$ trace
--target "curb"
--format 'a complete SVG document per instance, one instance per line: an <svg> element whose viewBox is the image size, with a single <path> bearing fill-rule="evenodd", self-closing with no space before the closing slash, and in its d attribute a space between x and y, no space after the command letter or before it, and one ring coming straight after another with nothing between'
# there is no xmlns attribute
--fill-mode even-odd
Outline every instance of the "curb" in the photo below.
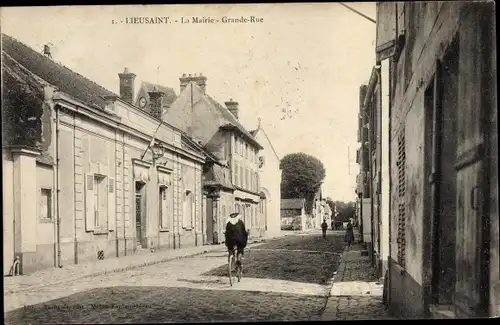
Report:
<svg viewBox="0 0 500 325"><path fill-rule="evenodd" d="M119 267L111 268L107 270L98 271L87 274L53 282L47 283L48 284L29 286L30 287L14 290L10 290L7 292L4 291L4 295L6 295L23 292L34 290L49 286L67 283L91 277L103 275L112 273L116 273L143 267L162 263L179 259L185 258L192 257L204 254L208 252L216 250L217 249L209 249L203 251L174 257L170 257L151 261L144 262L123 267Z"/></svg>
<svg viewBox="0 0 500 325"><path fill-rule="evenodd" d="M89 273L84 275L78 276L44 284L31 286L24 288L4 291L4 295L6 296L17 293L30 291L35 289L39 289L48 286L62 284L80 280L91 277L109 274L114 273L122 272L134 269L153 265L167 262L179 259L193 257L201 255L224 248L222 245L207 245L207 249L200 252L190 253L174 257L169 257L130 265L123 267L116 267L105 270L98 271ZM263 239L253 241L248 245L257 246L263 244L266 240L270 240L280 238L282 236L278 237Z"/></svg>

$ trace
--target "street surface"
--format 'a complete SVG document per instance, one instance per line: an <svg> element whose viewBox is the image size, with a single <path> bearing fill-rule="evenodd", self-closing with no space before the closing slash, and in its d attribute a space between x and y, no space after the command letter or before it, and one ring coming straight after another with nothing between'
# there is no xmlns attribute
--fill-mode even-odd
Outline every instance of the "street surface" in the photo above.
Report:
<svg viewBox="0 0 500 325"><path fill-rule="evenodd" d="M9 297L9 299L18 299L19 306L26 306L5 312L5 324L90 323L152 323L175 322L252 321L292 321L321 319L331 287L331 279L338 266L343 246L343 232L330 233L325 241L319 232L306 235L290 236L272 240L247 250L245 254L243 280L230 287L227 275L227 253L222 250L121 272L107 274L42 288ZM346 320L347 315L338 315Z"/></svg>

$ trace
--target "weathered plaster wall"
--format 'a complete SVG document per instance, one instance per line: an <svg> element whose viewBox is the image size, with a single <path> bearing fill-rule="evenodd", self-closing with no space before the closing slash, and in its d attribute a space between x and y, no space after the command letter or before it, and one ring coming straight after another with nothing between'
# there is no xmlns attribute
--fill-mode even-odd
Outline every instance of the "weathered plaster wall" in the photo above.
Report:
<svg viewBox="0 0 500 325"><path fill-rule="evenodd" d="M398 313L409 317L424 314L423 265L429 258L422 255L423 240L429 237L423 233L423 187L424 177L423 173L424 117L423 104L425 88L434 74L436 59L442 57L445 50L451 42L459 26L459 13L464 3L454 2L438 2L421 5L420 23L422 27L418 29L413 49L412 62L412 75L407 88L405 88L404 62L409 59L403 50L396 67L396 81L391 120L391 154L393 158L391 164L391 176L393 180L391 191L391 267L390 296L391 310ZM406 269L402 269L397 262L397 244L399 205L397 179L398 179L396 162L398 154L397 146L399 133L404 128L406 143L406 251Z"/></svg>

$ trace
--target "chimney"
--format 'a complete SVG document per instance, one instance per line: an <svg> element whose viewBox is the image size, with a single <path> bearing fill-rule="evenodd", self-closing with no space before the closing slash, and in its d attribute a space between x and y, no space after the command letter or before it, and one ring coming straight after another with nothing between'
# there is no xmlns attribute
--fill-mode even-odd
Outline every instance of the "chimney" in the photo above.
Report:
<svg viewBox="0 0 500 325"><path fill-rule="evenodd" d="M148 93L150 100L150 114L156 118L160 120L162 119L163 107L163 97L166 93L157 90L155 86L152 91Z"/></svg>
<svg viewBox="0 0 500 325"><path fill-rule="evenodd" d="M239 106L238 102L233 101L233 99L229 99L231 100L227 102L225 102L225 104L229 111L233 114L236 119L238 119L238 106Z"/></svg>
<svg viewBox="0 0 500 325"><path fill-rule="evenodd" d="M198 74L200 75L195 74L191 75L191 74L188 75L184 74L179 78L180 82L180 90L181 92L185 89L189 82L194 81L201 89L203 93L206 93L206 85L207 77L202 75L202 73Z"/></svg>
<svg viewBox="0 0 500 325"><path fill-rule="evenodd" d="M128 68L125 67L124 72L118 74L120 79L120 97L125 101L130 104L133 104L134 94L134 82L136 75L132 73L129 72Z"/></svg>

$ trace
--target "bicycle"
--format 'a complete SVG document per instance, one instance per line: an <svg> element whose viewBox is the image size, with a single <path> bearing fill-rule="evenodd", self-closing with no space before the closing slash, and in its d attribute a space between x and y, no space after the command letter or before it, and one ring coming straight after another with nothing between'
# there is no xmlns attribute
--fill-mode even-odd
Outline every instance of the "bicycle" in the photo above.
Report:
<svg viewBox="0 0 500 325"><path fill-rule="evenodd" d="M233 284L233 270L235 270L237 279L239 283L241 281L242 273L242 266L240 262L240 264L236 263L235 249L234 249L228 253L228 273L230 285L231 287Z"/></svg>

